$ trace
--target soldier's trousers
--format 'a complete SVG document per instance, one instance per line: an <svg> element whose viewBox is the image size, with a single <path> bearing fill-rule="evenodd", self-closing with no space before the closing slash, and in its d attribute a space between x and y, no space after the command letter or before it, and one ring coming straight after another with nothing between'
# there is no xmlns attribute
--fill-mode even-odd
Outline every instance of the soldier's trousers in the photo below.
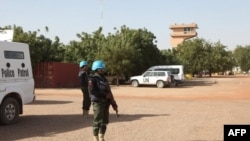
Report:
<svg viewBox="0 0 250 141"><path fill-rule="evenodd" d="M93 117L94 115L93 124L93 135L96 136L99 134L105 134L107 126L107 125L109 122L109 109L110 103L106 100L98 102L93 102L93 110L94 114Z"/></svg>
<svg viewBox="0 0 250 141"><path fill-rule="evenodd" d="M82 88L81 88L83 95L82 109L85 110L87 110L87 112L90 108L91 102L89 94L88 87L84 87Z"/></svg>

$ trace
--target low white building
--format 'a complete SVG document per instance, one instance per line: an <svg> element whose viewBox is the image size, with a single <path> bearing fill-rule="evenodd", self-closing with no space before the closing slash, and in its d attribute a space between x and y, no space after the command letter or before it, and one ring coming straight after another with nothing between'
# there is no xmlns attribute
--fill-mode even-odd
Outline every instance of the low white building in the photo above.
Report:
<svg viewBox="0 0 250 141"><path fill-rule="evenodd" d="M0 41L7 41L11 42L13 39L14 30L0 30Z"/></svg>

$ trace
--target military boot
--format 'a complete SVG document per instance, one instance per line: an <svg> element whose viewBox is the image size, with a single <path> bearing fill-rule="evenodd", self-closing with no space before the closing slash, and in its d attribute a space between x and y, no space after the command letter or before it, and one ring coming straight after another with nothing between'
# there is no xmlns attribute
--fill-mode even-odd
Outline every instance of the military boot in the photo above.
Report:
<svg viewBox="0 0 250 141"><path fill-rule="evenodd" d="M98 136L94 136L94 139L93 137L94 141L99 141L99 140Z"/></svg>
<svg viewBox="0 0 250 141"><path fill-rule="evenodd" d="M105 141L104 136L104 134L99 134L99 141Z"/></svg>

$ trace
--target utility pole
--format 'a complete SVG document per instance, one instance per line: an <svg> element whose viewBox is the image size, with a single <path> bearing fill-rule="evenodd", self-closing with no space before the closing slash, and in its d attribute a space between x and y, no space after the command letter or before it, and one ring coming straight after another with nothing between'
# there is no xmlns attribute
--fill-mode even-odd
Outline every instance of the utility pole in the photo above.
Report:
<svg viewBox="0 0 250 141"><path fill-rule="evenodd" d="M100 25L103 29L103 0L100 0Z"/></svg>

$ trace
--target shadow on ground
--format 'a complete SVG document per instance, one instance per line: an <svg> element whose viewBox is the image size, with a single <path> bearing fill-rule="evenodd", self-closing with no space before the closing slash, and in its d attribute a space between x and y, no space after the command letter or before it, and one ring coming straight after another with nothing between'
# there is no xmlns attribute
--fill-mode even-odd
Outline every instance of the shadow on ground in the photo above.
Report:
<svg viewBox="0 0 250 141"><path fill-rule="evenodd" d="M210 79L196 79L194 80L188 80L184 82L184 83L179 86L181 87L185 87L200 86L210 86L214 85L218 83L216 80Z"/></svg>
<svg viewBox="0 0 250 141"><path fill-rule="evenodd" d="M29 105L43 105L58 104L64 104L73 103L73 101L63 101L49 100L36 100L32 103L28 104Z"/></svg>
<svg viewBox="0 0 250 141"><path fill-rule="evenodd" d="M76 130L80 130L84 128L91 127L92 123L93 115L92 116L91 114L89 118L83 118L82 115L78 114L73 114L75 115L37 115L21 116L18 123L12 125L8 125L6 126L0 125L0 134L1 132L0 140L4 140L6 141L22 139L36 137L50 137L60 133L69 132ZM170 116L168 115L159 115L149 114L127 115L121 115L117 118L115 114L111 114L110 119L111 123L118 122L128 122L140 119L144 117L165 116Z"/></svg>

